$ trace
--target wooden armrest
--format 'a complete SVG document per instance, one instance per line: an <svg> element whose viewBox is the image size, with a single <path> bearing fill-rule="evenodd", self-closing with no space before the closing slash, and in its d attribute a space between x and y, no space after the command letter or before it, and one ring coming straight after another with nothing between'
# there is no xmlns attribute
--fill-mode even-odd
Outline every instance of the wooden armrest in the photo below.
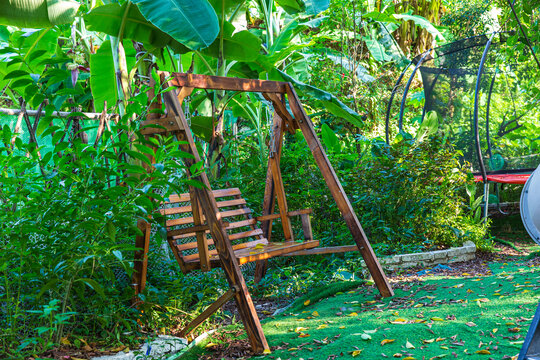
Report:
<svg viewBox="0 0 540 360"><path fill-rule="evenodd" d="M289 211L288 214L289 218L291 216L299 216L305 214L312 214L313 212L314 211L310 208L306 209L302 209L293 211Z"/></svg>
<svg viewBox="0 0 540 360"><path fill-rule="evenodd" d="M306 241L313 240L313 236L311 224L310 217L309 215L313 213L313 211L310 207L309 209L302 209L288 212L287 214L289 217L296 216L300 216L301 218L303 231L304 233L304 238ZM255 217L256 220L261 222L266 221L272 220L280 218L280 214L270 214L268 215L264 215Z"/></svg>
<svg viewBox="0 0 540 360"><path fill-rule="evenodd" d="M303 209L292 211L290 211L286 214L290 217L295 216L308 215L313 213L313 211L310 207L309 209ZM254 218L259 222L271 220L278 219L280 218L280 214L270 214L268 215L264 215L256 217Z"/></svg>

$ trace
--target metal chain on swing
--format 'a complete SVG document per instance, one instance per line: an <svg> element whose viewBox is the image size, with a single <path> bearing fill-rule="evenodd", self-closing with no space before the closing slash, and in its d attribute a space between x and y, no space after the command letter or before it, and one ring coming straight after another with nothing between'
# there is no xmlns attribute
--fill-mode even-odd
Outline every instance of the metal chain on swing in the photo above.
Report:
<svg viewBox="0 0 540 360"><path fill-rule="evenodd" d="M184 114L188 125L191 126L191 117L190 106L191 98L192 97L188 96L184 99Z"/></svg>

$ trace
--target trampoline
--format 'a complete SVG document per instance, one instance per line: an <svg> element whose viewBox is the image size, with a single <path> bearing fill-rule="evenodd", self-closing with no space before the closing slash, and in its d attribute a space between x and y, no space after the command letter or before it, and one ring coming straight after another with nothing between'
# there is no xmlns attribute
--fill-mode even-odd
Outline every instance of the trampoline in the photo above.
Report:
<svg viewBox="0 0 540 360"><path fill-rule="evenodd" d="M392 91L386 114L386 142L390 143L394 135L404 132L412 133L427 116L436 117L439 129L456 148L462 152L462 162L468 164L476 182L484 182L484 215L487 216L490 183L494 187L496 194L493 200L499 203L499 184L523 184L540 163L540 107L533 103L528 93L535 85L531 72L536 72L536 58L525 41L515 41L514 33L498 32L464 39L429 50L415 57L399 77ZM407 113L407 96L418 73L422 79L424 103L420 113ZM394 101L400 89L404 90L399 103ZM403 87L402 82L412 68L412 72Z"/></svg>

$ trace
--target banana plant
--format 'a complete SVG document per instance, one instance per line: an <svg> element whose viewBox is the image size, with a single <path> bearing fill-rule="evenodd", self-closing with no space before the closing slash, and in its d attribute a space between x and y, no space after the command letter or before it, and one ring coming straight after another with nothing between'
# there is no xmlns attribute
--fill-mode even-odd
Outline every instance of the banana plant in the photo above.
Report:
<svg viewBox="0 0 540 360"><path fill-rule="evenodd" d="M159 0L155 1L139 0L132 0L120 5L115 3L96 7L83 17L89 30L109 34L111 46L111 55L109 59L103 52L95 55L91 84L93 93L98 94L97 108L101 109L104 102L114 103L118 100L122 100L121 105L126 106L129 95L132 78L123 44L124 39L142 42L146 49L159 55L165 47L169 47L180 53L186 52L208 46L216 39L219 29L216 13L207 0L192 0L188 1L172 0ZM99 64L108 65L112 61L116 78L111 80L110 70L108 76L101 73ZM106 87L102 86L108 78L107 83L116 85ZM145 61L143 56L140 60Z"/></svg>
<svg viewBox="0 0 540 360"><path fill-rule="evenodd" d="M57 25L68 24L72 23L80 5L77 1L70 0L0 0L0 24L20 27L23 28L49 28Z"/></svg>

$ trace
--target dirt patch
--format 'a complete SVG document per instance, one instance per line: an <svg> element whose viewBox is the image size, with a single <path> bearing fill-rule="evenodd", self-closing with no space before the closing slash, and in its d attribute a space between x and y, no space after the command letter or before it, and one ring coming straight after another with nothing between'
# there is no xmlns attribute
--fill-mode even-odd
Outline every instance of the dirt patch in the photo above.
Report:
<svg viewBox="0 0 540 360"><path fill-rule="evenodd" d="M213 339L216 343L212 342L206 345L206 349L208 349L209 353L201 355L198 359L203 360L225 359L223 360L244 359L254 356L249 341L245 337L245 331L242 329L231 331L222 331L213 335Z"/></svg>

